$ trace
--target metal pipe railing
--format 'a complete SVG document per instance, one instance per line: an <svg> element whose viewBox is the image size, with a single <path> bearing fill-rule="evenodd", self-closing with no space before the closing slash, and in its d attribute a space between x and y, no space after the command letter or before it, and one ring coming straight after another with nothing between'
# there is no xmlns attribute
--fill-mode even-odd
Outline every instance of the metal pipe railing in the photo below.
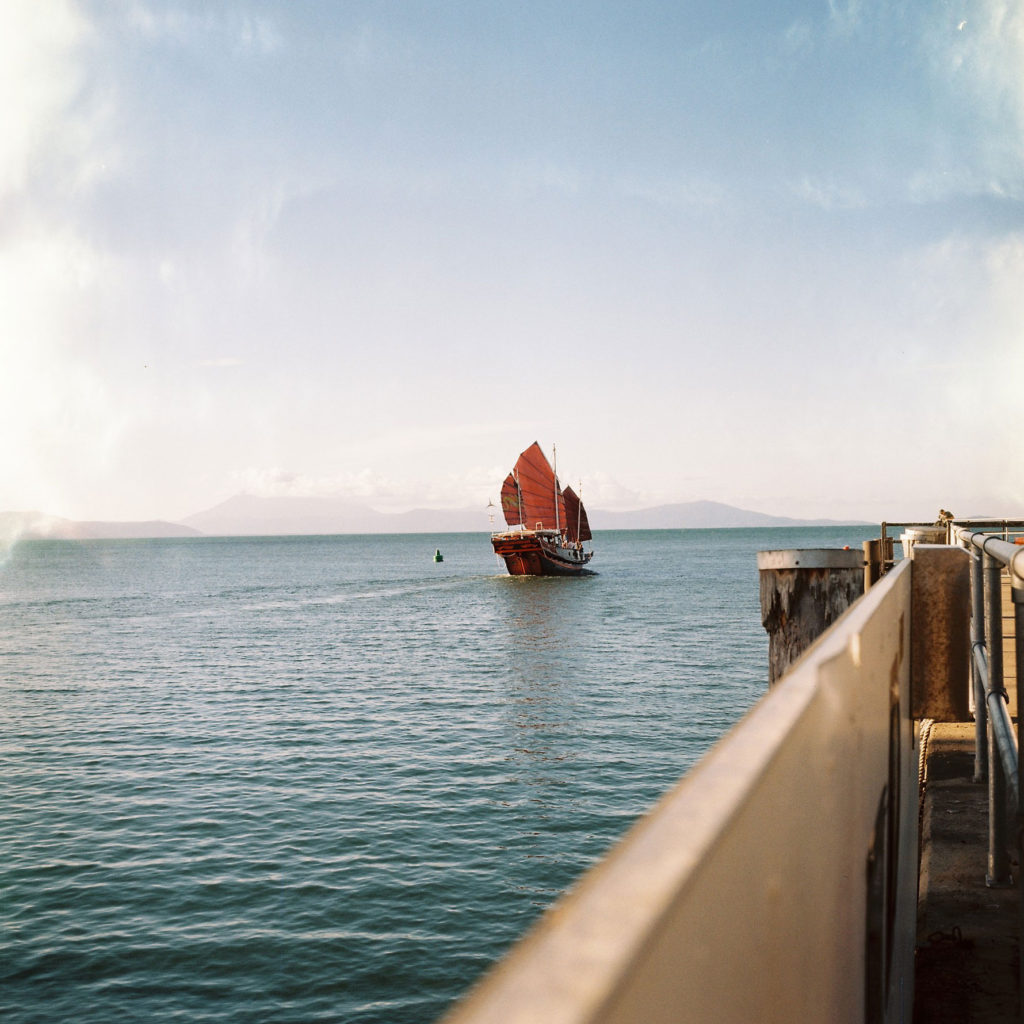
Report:
<svg viewBox="0 0 1024 1024"><path fill-rule="evenodd" d="M1019 774L1017 761L1018 747L1006 695L991 689L987 695L987 704L991 729L994 736L1005 789L1003 794L1008 793L1011 806L1018 807L1020 803Z"/></svg>
<svg viewBox="0 0 1024 1024"><path fill-rule="evenodd" d="M974 782L979 783L986 780L988 771L988 712L986 695L988 688L987 656L985 651L983 625L984 621L984 600L981 559L969 552L971 556L971 607L970 638L972 654L971 663L971 672L975 722L975 763Z"/></svg>
<svg viewBox="0 0 1024 1024"><path fill-rule="evenodd" d="M984 642L972 644L972 664L980 697L976 707L976 740L981 751L985 752L982 768L978 768L978 756L976 751L976 771L975 782L984 781L987 774L988 750L985 738L990 721L995 737L1000 765L1012 807L1020 805L1019 767L1017 761L1018 746L1008 705L1008 700L1006 692L990 688L987 658ZM979 741L978 732L985 730Z"/></svg>
<svg viewBox="0 0 1024 1024"><path fill-rule="evenodd" d="M987 881L988 886L1011 885L1007 799L1009 793L1015 825L1015 837L1019 843L1022 808L1020 782L1024 769L1021 762L1022 753L1014 730L1003 680L1002 573L1005 567L1009 572L1015 609L1017 663L1018 667L1017 710L1020 721L1022 702L1021 670L1024 643L1024 548L988 533L963 526L952 526L956 539L972 552L972 619L971 623L972 675L977 695L983 686L988 717L987 765L982 765L976 752L976 779L987 766L989 805L989 841ZM976 734L980 739L980 724L976 717Z"/></svg>
<svg viewBox="0 0 1024 1024"><path fill-rule="evenodd" d="M1011 586L1016 590L1024 588L1024 547L981 531L977 531L964 527L953 527L962 543L974 547L984 554L990 555L1010 572Z"/></svg>

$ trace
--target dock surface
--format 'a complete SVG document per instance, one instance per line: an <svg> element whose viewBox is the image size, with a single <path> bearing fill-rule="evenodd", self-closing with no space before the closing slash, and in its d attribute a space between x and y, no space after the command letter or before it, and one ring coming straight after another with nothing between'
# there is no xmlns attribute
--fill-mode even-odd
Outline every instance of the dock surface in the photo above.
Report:
<svg viewBox="0 0 1024 1024"><path fill-rule="evenodd" d="M922 809L921 860L915 988L914 1024L948 1024L964 1022L975 1024L999 1024L1019 1021L1019 935L1020 865L1012 853L1013 888L989 888L986 884L988 831L987 784L974 782L974 723L935 724L931 727L926 748Z"/></svg>

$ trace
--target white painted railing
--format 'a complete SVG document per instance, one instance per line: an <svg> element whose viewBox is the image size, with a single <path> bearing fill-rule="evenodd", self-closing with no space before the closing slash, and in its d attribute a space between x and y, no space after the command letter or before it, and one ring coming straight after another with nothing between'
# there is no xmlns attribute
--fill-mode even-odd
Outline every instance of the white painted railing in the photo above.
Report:
<svg viewBox="0 0 1024 1024"><path fill-rule="evenodd" d="M677 1022L867 1022L911 1020L917 886L919 720L950 705L944 687L967 687L966 554L957 548L917 546L912 559L902 562L853 605L729 734L567 895L446 1019L446 1024L653 1024Z"/></svg>

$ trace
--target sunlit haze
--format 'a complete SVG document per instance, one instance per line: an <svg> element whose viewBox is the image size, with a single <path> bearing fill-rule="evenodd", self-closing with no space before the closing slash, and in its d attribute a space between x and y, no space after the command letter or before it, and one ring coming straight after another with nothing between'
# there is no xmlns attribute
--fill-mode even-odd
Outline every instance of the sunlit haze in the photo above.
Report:
<svg viewBox="0 0 1024 1024"><path fill-rule="evenodd" d="M238 493L353 496L383 509L485 506L521 450L537 439L593 509L709 499L781 516L869 519L1024 513L1024 474L1019 456L1024 420L1024 8L1007 0L864 2L375 3L6 0L0 8L0 506L83 519L181 519Z"/></svg>

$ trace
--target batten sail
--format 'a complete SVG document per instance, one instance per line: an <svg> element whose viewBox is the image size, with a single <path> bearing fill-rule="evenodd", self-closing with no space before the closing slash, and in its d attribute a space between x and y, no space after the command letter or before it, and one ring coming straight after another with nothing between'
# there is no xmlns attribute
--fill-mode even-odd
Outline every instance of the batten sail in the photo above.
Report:
<svg viewBox="0 0 1024 1024"><path fill-rule="evenodd" d="M522 500L520 489L512 473L510 472L502 484L500 500L506 523L510 526L520 525L523 521Z"/></svg>
<svg viewBox="0 0 1024 1024"><path fill-rule="evenodd" d="M553 469L538 444L534 443L520 455L516 463L514 475L518 485L522 503L523 524L534 530L540 523L544 529L553 529L567 522L565 503L559 490Z"/></svg>
<svg viewBox="0 0 1024 1024"><path fill-rule="evenodd" d="M569 485L563 490L563 497L566 513L566 532L570 541L575 542L587 541L593 539L586 511L582 502Z"/></svg>

